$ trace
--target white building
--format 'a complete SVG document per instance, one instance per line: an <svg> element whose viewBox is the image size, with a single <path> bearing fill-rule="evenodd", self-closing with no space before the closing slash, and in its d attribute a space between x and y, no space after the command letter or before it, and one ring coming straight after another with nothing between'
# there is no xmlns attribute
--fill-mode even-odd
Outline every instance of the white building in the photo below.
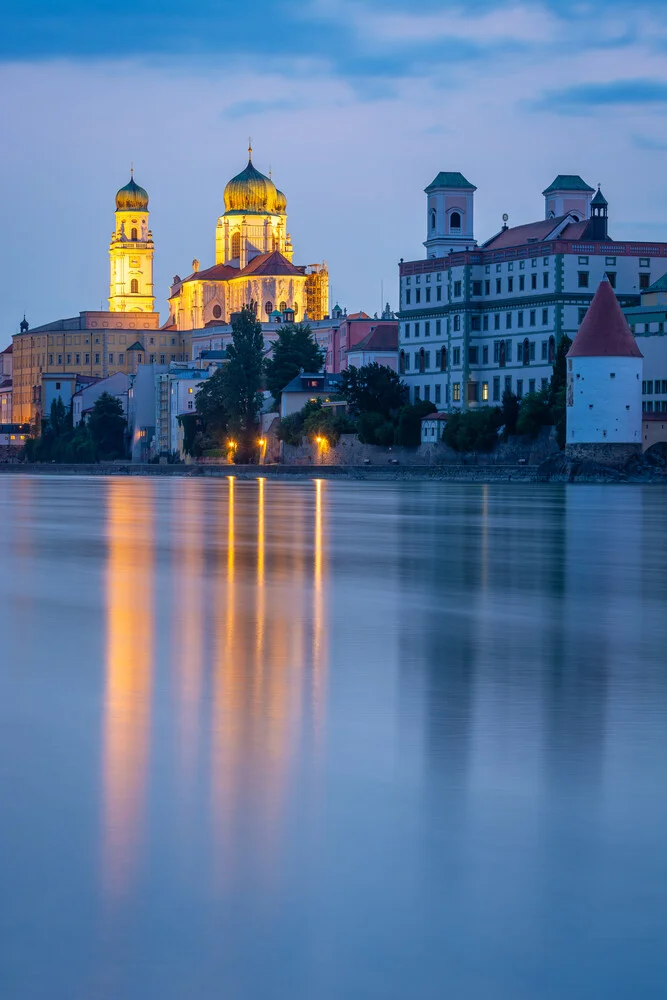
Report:
<svg viewBox="0 0 667 1000"><path fill-rule="evenodd" d="M108 378L99 380L76 391L72 397L72 409L73 425L78 426L92 408L97 400L102 394L107 393L120 401L123 409L123 413L127 418L128 406L128 391L130 379L130 375L118 372Z"/></svg>
<svg viewBox="0 0 667 1000"><path fill-rule="evenodd" d="M566 445L569 450L580 445L642 445L642 355L620 307L609 281L605 279L600 284L567 356L567 430Z"/></svg>
<svg viewBox="0 0 667 1000"><path fill-rule="evenodd" d="M514 227L505 226L479 247L473 234L474 188L460 173L440 173L426 190L427 203L426 259L400 262L399 367L409 387L411 401L430 399L443 411L499 403L506 388L521 396L548 385L558 342L565 335L574 338L593 297L594 290L606 274L623 307L639 306L640 294L667 272L667 243L618 243L608 237L607 201L576 175L559 175L545 191L544 220Z"/></svg>

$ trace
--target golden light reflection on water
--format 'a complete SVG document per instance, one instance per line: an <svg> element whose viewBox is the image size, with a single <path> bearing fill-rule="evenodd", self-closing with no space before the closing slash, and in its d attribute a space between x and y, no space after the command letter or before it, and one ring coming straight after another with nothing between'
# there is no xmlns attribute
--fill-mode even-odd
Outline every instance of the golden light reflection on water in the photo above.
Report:
<svg viewBox="0 0 667 1000"><path fill-rule="evenodd" d="M204 530L204 504L200 489L194 484L181 482L177 498L178 507L177 516L182 544L176 551L176 561L173 567L175 606L172 610L176 688L176 698L179 720L179 773L184 791L191 785L197 757L204 649L204 599L205 595Z"/></svg>
<svg viewBox="0 0 667 1000"><path fill-rule="evenodd" d="M226 553L220 553L216 600L219 614L214 664L213 697L212 793L217 849L214 871L218 887L232 879L235 859L244 851L251 851L257 876L270 883L277 874L290 774L303 747L304 677L312 654L314 701L319 716L323 710L322 665L325 657L326 625L323 592L324 572L322 483L316 484L313 536L313 509L301 491L266 506L267 483L260 478L254 493L243 483L237 497L234 482L229 481L225 527L221 528L218 547L226 540ZM314 536L315 544L312 562L306 555ZM314 611L308 607L311 589L314 595ZM242 825L250 814L254 818L249 828ZM250 550L255 567L246 558ZM256 516L248 513L256 503ZM237 504L241 517L236 526ZM312 626L312 645L308 634Z"/></svg>
<svg viewBox="0 0 667 1000"><path fill-rule="evenodd" d="M111 896L121 896L129 888L135 869L142 824L148 758L153 647L153 562L154 558L153 485L150 481L132 482L110 479L108 484L106 533L108 548L106 587L107 634L106 639L106 685L104 707L103 781L104 793L103 877L106 890Z"/></svg>

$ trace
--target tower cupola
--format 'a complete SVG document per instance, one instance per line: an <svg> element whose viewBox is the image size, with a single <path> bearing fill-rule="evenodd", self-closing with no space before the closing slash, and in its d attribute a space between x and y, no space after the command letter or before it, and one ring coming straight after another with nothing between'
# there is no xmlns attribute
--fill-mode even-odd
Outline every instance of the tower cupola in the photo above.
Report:
<svg viewBox="0 0 667 1000"><path fill-rule="evenodd" d="M132 168L130 181L116 193L116 211L148 211L149 196L145 189L138 185L134 180L134 172Z"/></svg>
<svg viewBox="0 0 667 1000"><path fill-rule="evenodd" d="M584 234L583 239L588 240L605 242L608 238L608 203L600 189L600 185L598 185L598 189L591 201L590 210L590 219Z"/></svg>

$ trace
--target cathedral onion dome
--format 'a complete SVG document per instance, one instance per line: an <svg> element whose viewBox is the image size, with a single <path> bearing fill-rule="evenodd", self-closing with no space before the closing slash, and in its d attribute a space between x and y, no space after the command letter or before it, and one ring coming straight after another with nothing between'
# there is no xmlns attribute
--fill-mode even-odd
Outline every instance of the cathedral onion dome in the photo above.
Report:
<svg viewBox="0 0 667 1000"><path fill-rule="evenodd" d="M283 215L286 211L287 200L285 194L277 188L276 191L276 196L275 211Z"/></svg>
<svg viewBox="0 0 667 1000"><path fill-rule="evenodd" d="M149 199L147 191L135 183L133 173L128 184L121 188L116 195L116 211L147 211Z"/></svg>
<svg viewBox="0 0 667 1000"><path fill-rule="evenodd" d="M262 174L253 166L251 158L252 149L249 149L249 160L245 169L230 180L225 189L224 194L225 207L227 212L262 213L272 213L278 210L276 206L279 201L279 194L271 179Z"/></svg>

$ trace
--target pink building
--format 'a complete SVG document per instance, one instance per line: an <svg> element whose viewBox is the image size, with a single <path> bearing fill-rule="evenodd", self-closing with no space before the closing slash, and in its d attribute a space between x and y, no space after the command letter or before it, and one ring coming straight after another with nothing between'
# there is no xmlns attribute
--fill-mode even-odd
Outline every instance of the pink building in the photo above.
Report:
<svg viewBox="0 0 667 1000"><path fill-rule="evenodd" d="M388 305L383 312L382 318L371 317L363 311L341 316L339 324L332 325L329 335L326 359L326 370L330 373L337 374L347 369L348 365L348 352L357 347L374 331L387 327L396 328L396 321Z"/></svg>

